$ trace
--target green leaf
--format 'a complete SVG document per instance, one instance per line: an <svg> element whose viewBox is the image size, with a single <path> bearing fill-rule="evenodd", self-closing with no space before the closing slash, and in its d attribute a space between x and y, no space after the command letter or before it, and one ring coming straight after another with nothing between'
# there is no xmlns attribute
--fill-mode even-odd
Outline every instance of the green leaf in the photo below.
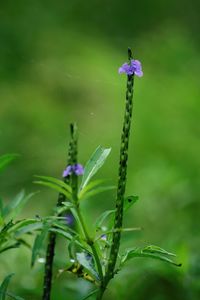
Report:
<svg viewBox="0 0 200 300"><path fill-rule="evenodd" d="M137 196L127 196L129 197L125 197L124 200L124 212L126 212L132 205L138 201L139 197Z"/></svg>
<svg viewBox="0 0 200 300"><path fill-rule="evenodd" d="M96 219L95 227L98 229L100 229L107 218L112 216L114 217L115 210L108 210L104 212L98 217L97 221ZM137 196L129 196L124 199L124 212L125 212L140 198Z"/></svg>
<svg viewBox="0 0 200 300"><path fill-rule="evenodd" d="M71 195L68 191L61 187L55 184L50 182L40 181L34 181L35 184L38 184L44 186L49 187L53 189L66 196L67 199L72 200L72 196Z"/></svg>
<svg viewBox="0 0 200 300"><path fill-rule="evenodd" d="M64 230L60 228L59 229L57 228L51 228L50 231L61 235L69 240L71 240L73 238L71 234Z"/></svg>
<svg viewBox="0 0 200 300"><path fill-rule="evenodd" d="M125 254L122 257L121 261L120 266L123 266L125 262L126 262L131 259L137 257L143 257L150 258L163 261L174 265L177 266L181 266L181 264L178 264L173 261L164 255L164 253L161 254L159 251L159 253L155 252L154 253L146 251L146 250L139 248L134 248L127 250ZM167 255L169 255L168 253Z"/></svg>
<svg viewBox="0 0 200 300"><path fill-rule="evenodd" d="M80 235L77 232L68 226L66 225L66 221L65 221L63 217L63 219L64 223L61 223L60 220L57 220L52 218L52 226L55 226L52 228L57 228L55 229L59 228L65 231L65 232L69 232L71 234L76 236L74 237L78 237Z"/></svg>
<svg viewBox="0 0 200 300"><path fill-rule="evenodd" d="M16 242L16 243L10 245L4 248L0 249L0 253L2 253L8 250L18 248L20 246L20 242Z"/></svg>
<svg viewBox="0 0 200 300"><path fill-rule="evenodd" d="M94 261L92 254L83 252L79 253L77 253L76 256L79 263L86 269L87 269L88 272L96 278L96 280L99 280L99 277L97 273L95 268Z"/></svg>
<svg viewBox="0 0 200 300"><path fill-rule="evenodd" d="M61 180L58 179L53 177L47 176L41 176L35 175L35 177L42 179L45 181L53 183L63 188L71 194L72 192L71 186Z"/></svg>
<svg viewBox="0 0 200 300"><path fill-rule="evenodd" d="M66 209L70 209L74 207L74 204L70 202L62 202L63 206L65 206L65 209L68 208Z"/></svg>
<svg viewBox="0 0 200 300"><path fill-rule="evenodd" d="M6 223L2 229L1 228L0 235L0 242L2 237L3 236L6 234L7 234L8 230L14 226L14 224L12 220L10 220L7 224Z"/></svg>
<svg viewBox="0 0 200 300"><path fill-rule="evenodd" d="M58 234L59 234L68 240L71 241L73 240L75 244L76 244L82 248L83 250L88 251L87 246L87 244L85 248L84 244L84 241L81 241L81 242L78 240L79 238L78 234L77 236L72 235L66 231L60 228L52 228L54 227L50 228L50 231L55 233Z"/></svg>
<svg viewBox="0 0 200 300"><path fill-rule="evenodd" d="M152 253L154 253L163 254L168 256L172 256L176 257L176 255L165 250L157 246L151 245L148 246L143 249L143 252Z"/></svg>
<svg viewBox="0 0 200 300"><path fill-rule="evenodd" d="M86 163L84 173L82 179L81 185L80 187L80 191L85 187L90 180L102 166L105 162L106 159L110 153L111 149L112 148L105 149L100 146L99 146L92 155L88 162Z"/></svg>
<svg viewBox="0 0 200 300"><path fill-rule="evenodd" d="M18 300L24 300L24 298L14 295L13 293L8 292L6 293L11 299Z"/></svg>
<svg viewBox="0 0 200 300"><path fill-rule="evenodd" d="M101 185L102 183L106 182L106 180L96 179L98 180L94 180L88 183L78 194L78 198L81 199L83 196L84 198L85 193L89 192L91 190L97 186Z"/></svg>
<svg viewBox="0 0 200 300"><path fill-rule="evenodd" d="M100 290L96 289L92 291L88 294L88 295L81 299L81 300L85 300L89 298L93 295L97 293L97 292Z"/></svg>
<svg viewBox="0 0 200 300"><path fill-rule="evenodd" d="M102 225L107 218L115 213L115 210L108 210L104 212L97 218L95 225L96 228L99 229L103 226Z"/></svg>
<svg viewBox="0 0 200 300"><path fill-rule="evenodd" d="M43 227L40 234L36 236L32 251L31 267L32 266L34 266L35 261L37 257L40 253L42 248L43 248L44 242L47 236L49 229L51 225L49 223L45 223L43 226Z"/></svg>
<svg viewBox="0 0 200 300"><path fill-rule="evenodd" d="M20 213L22 209L30 198L37 193L30 193L29 195L25 195L25 191L23 189L13 200L9 202L7 206L4 207L3 212L3 216L4 218L9 216L9 218L14 218Z"/></svg>
<svg viewBox="0 0 200 300"><path fill-rule="evenodd" d="M76 258L76 252L77 248L76 250L75 238L71 238L73 239L68 243L68 251L70 260L74 260L75 262Z"/></svg>
<svg viewBox="0 0 200 300"><path fill-rule="evenodd" d="M98 187L84 194L82 198L87 199L94 196L94 195L110 190L116 189L116 186L102 186Z"/></svg>
<svg viewBox="0 0 200 300"><path fill-rule="evenodd" d="M12 229L11 228L11 232L14 232L16 238L17 237L21 235L26 233L30 233L36 230L38 230L42 228L43 227L43 223L41 221L33 219L31 220L27 219L29 220L25 220L21 221L14 225Z"/></svg>
<svg viewBox="0 0 200 300"><path fill-rule="evenodd" d="M3 171L4 168L18 157L20 156L17 154L6 154L1 156L0 157L0 172Z"/></svg>
<svg viewBox="0 0 200 300"><path fill-rule="evenodd" d="M6 299L7 289L11 279L14 274L15 273L12 273L7 276L5 278L2 283L0 287L0 300L4 300Z"/></svg>

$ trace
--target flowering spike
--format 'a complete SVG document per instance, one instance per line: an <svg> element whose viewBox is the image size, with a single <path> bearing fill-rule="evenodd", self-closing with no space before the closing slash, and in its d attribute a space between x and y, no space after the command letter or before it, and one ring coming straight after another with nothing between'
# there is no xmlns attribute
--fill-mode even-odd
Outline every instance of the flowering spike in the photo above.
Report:
<svg viewBox="0 0 200 300"><path fill-rule="evenodd" d="M128 64L127 62L122 65L118 70L119 74L124 73L128 75L135 75L139 77L142 77L143 75L142 66L140 61L138 60L134 60L132 56L132 52L130 48L128 48Z"/></svg>

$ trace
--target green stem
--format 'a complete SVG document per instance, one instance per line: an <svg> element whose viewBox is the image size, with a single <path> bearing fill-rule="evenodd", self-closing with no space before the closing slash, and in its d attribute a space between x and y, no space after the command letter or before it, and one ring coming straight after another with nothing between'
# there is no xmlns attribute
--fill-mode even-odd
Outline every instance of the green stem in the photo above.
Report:
<svg viewBox="0 0 200 300"><path fill-rule="evenodd" d="M126 184L127 165L128 157L128 151L130 128L131 127L132 109L133 90L134 82L134 74L129 76L128 74L127 79L126 103L124 117L123 128L121 138L120 158L119 163L119 172L117 193L116 202L116 209L115 214L114 229L109 259L105 280L106 286L112 277L113 279L115 267L118 255L119 247L120 247L121 231L123 220L123 211L124 199ZM128 49L128 54L129 64L132 58L132 54L130 49Z"/></svg>
<svg viewBox="0 0 200 300"><path fill-rule="evenodd" d="M80 221L81 226L85 236L85 239L88 245L90 246L93 253L94 257L97 267L98 271L101 281L103 281L103 273L101 264L96 247L95 247L93 239L90 237L87 229L82 216L80 210L78 206L77 205L76 211Z"/></svg>
<svg viewBox="0 0 200 300"><path fill-rule="evenodd" d="M47 248L46 253L46 258L44 275L43 286L43 294L42 299L45 300L50 300L51 296L52 279L53 269L54 255L55 251L56 239L56 233L52 232L50 232L49 235ZM59 193L57 203L57 207L61 206L62 204L66 199L65 195L64 195L61 193ZM68 164L71 164L72 140L72 136L69 144L68 157ZM64 182L69 183L69 179L65 177ZM71 127L73 126L72 124Z"/></svg>
<svg viewBox="0 0 200 300"><path fill-rule="evenodd" d="M88 232L79 207L78 198L78 178L76 174L72 174L71 179L72 194L74 205L75 203L75 210L79 220L79 224L81 225L81 229L84 235L86 241L89 246L90 246L93 253L94 257L101 280L103 280L103 274L100 260L98 254L97 250L92 239L90 237ZM72 151L71 155L72 159L72 163L73 165L77 164L77 156L78 152L77 139L77 128L75 127L71 127L72 145Z"/></svg>

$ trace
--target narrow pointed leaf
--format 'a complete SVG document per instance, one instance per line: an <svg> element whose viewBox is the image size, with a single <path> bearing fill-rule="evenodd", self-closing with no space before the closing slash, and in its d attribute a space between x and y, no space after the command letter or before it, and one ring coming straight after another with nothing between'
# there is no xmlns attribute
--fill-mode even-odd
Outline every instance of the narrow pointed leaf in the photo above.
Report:
<svg viewBox="0 0 200 300"><path fill-rule="evenodd" d="M12 273L7 276L5 278L2 283L0 287L0 300L5 300L6 298L7 289L11 279L14 274L15 273Z"/></svg>
<svg viewBox="0 0 200 300"><path fill-rule="evenodd" d="M47 236L50 226L51 225L47 223L46 225L45 223L40 234L36 236L32 251L31 267L32 266L33 266L37 257L40 253L42 248L43 248L44 242Z"/></svg>
<svg viewBox="0 0 200 300"><path fill-rule="evenodd" d="M43 225L42 222L38 222L36 223L30 224L26 226L25 226L20 229L16 231L15 236L18 237L23 234L29 233L33 233L35 231L42 229Z"/></svg>
<svg viewBox="0 0 200 300"><path fill-rule="evenodd" d="M105 149L100 146L99 146L92 155L88 162L86 163L82 180L80 188L80 191L87 185L90 180L102 166L105 162L106 159L110 153L111 149L112 148Z"/></svg>
<svg viewBox="0 0 200 300"><path fill-rule="evenodd" d="M90 298L90 297L95 294L100 290L96 289L94 290L88 294L88 295L81 299L81 300L85 300Z"/></svg>
<svg viewBox="0 0 200 300"><path fill-rule="evenodd" d="M99 280L99 277L97 273L95 268L93 256L91 254L82 252L81 253L77 253L76 256L79 263L86 269L87 269L88 272L96 278L96 280Z"/></svg>
<svg viewBox="0 0 200 300"><path fill-rule="evenodd" d="M50 182L40 181L34 181L34 183L44 186L49 187L59 192L60 193L61 193L67 197L67 199L72 200L72 197L70 193L63 188L55 184Z"/></svg>
<svg viewBox="0 0 200 300"><path fill-rule="evenodd" d="M92 190L91 190L83 195L82 199L85 198L83 199L87 199L94 196L98 194L109 190L113 190L116 189L116 186L101 186L96 188L95 188Z"/></svg>
<svg viewBox="0 0 200 300"><path fill-rule="evenodd" d="M8 292L6 293L11 299L18 300L26 300L23 298L15 295L12 293Z"/></svg>
<svg viewBox="0 0 200 300"><path fill-rule="evenodd" d="M0 242L3 235L4 236L6 234L8 233L6 232L10 231L8 230L14 226L14 224L12 220L10 220L7 224L6 223L2 229L1 228L0 235Z"/></svg>
<svg viewBox="0 0 200 300"><path fill-rule="evenodd" d="M6 251L11 249L15 249L19 247L20 246L20 242L16 242L16 243L10 245L4 248L0 249L0 253L2 253Z"/></svg>
<svg viewBox="0 0 200 300"><path fill-rule="evenodd" d="M71 186L61 180L58 179L53 177L47 176L41 176L35 175L35 177L36 177L43 180L44 181L50 182L55 184L63 188L70 193L72 192Z"/></svg>
<svg viewBox="0 0 200 300"><path fill-rule="evenodd" d="M127 251L122 257L121 261L121 265L122 267L124 263L133 258L139 257L150 258L163 261L174 265L177 266L181 266L181 264L178 264L167 257L163 255L156 253L150 253L143 251L145 249L136 248L132 248L134 249L127 250Z"/></svg>
<svg viewBox="0 0 200 300"><path fill-rule="evenodd" d="M69 240L71 240L72 239L72 235L64 230L60 228L51 228L50 231L61 235Z"/></svg>
<svg viewBox="0 0 200 300"><path fill-rule="evenodd" d="M36 193L31 193L27 195L25 195L25 191L23 189L13 200L9 202L7 206L4 207L3 212L3 216L4 218L10 216L8 217L14 219L21 211L25 205L28 201L28 200L32 198Z"/></svg>
<svg viewBox="0 0 200 300"><path fill-rule="evenodd" d="M17 154L6 154L1 156L0 157L0 172L3 171L4 168L13 161L20 156Z"/></svg>
<svg viewBox="0 0 200 300"><path fill-rule="evenodd" d="M108 210L104 212L98 217L98 219L96 221L95 226L97 229L101 228L101 227L106 219L110 216L114 214L115 212L115 210Z"/></svg>
<svg viewBox="0 0 200 300"><path fill-rule="evenodd" d="M62 202L63 206L65 206L65 208L69 209L74 207L74 204L70 202Z"/></svg>
<svg viewBox="0 0 200 300"><path fill-rule="evenodd" d="M93 180L88 183L78 194L78 198L81 199L85 194L86 193L88 192L97 186L98 186L105 182L105 180L97 179L98 180Z"/></svg>
<svg viewBox="0 0 200 300"><path fill-rule="evenodd" d="M143 252L150 253L154 253L161 254L169 256L173 256L176 257L176 255L165 250L157 246L151 245L148 246L143 249Z"/></svg>

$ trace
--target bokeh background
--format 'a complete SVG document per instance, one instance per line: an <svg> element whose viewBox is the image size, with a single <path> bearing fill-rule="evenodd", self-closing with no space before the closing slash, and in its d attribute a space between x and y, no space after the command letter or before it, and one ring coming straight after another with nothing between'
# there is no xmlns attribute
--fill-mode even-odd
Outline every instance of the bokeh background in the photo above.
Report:
<svg viewBox="0 0 200 300"><path fill-rule="evenodd" d="M69 137L68 128L69 122L76 121L79 128L79 161L84 164L98 145L112 148L112 152L105 165L96 177L109 179L114 185L117 179L118 159L125 95L126 76L118 75L118 67L127 60L127 46L132 47L134 58L139 59L143 65L144 77L135 79L134 110L134 120L131 135L127 190L127 195L139 195L140 200L128 214L125 221L127 226L142 226L144 230L124 237L125 243L134 246L147 243L158 245L177 254L177 261L183 263L182 267L178 268L159 262L135 258L109 286L105 299L163 300L172 299L177 300L200 299L199 212L200 151L199 102L200 97L199 80L200 59L199 20L200 1L196 0L190 1L172 1L92 0L54 1L24 0L16 1L1 1L0 15L0 154L18 152L21 157L0 176L1 197L7 202L24 187L27 192L37 191L38 187L33 184L33 174L39 174L60 177L65 166L67 144ZM0 256L0 282L7 273L16 273L10 288L15 294L31 300L41 299L43 264L38 263L31 271L30 266L31 251L23 247L17 250L12 250ZM58 279L54 279L52 300L79 300L87 291L88 287L81 279L77 280L69 274L64 274ZM37 214L44 216L50 214L56 201L56 193L42 187L39 193L29 202L21 217L33 217ZM83 204L89 222L93 222L101 212L114 206L114 193L102 195ZM62 257L57 248L56 269L66 264L64 250Z"/></svg>

